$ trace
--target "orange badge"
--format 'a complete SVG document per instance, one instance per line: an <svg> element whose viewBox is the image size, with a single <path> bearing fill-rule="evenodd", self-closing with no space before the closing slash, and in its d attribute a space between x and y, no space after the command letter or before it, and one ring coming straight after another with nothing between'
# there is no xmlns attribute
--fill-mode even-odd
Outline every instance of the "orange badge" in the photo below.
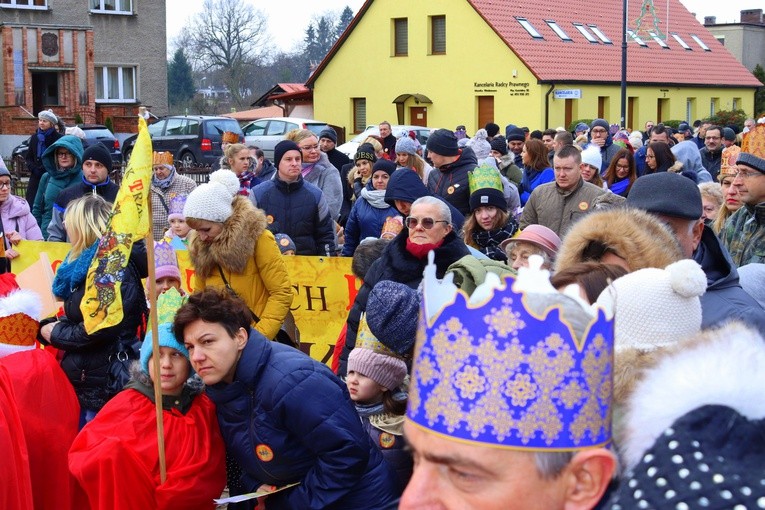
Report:
<svg viewBox="0 0 765 510"><path fill-rule="evenodd" d="M274 219L272 215L268 215L266 216L267 222L268 224L272 224L274 220Z"/></svg>
<svg viewBox="0 0 765 510"><path fill-rule="evenodd" d="M264 462L270 462L273 458L273 451L268 445L264 444L260 444L255 447L255 452L258 459Z"/></svg>
<svg viewBox="0 0 765 510"><path fill-rule="evenodd" d="M395 443L396 439L394 435L389 433L384 432L380 436L379 440L380 446L384 449L388 449L393 447Z"/></svg>
<svg viewBox="0 0 765 510"><path fill-rule="evenodd" d="M280 245L285 247L289 245L289 240L285 238L281 238L279 242Z"/></svg>
<svg viewBox="0 0 765 510"><path fill-rule="evenodd" d="M448 190L447 188L447 193L449 194L453 194L455 190L455 187L453 186L449 186Z"/></svg>
<svg viewBox="0 0 765 510"><path fill-rule="evenodd" d="M583 201L584 202L580 202L578 207L579 207L580 210L583 211L587 210L589 208L589 204L588 203Z"/></svg>

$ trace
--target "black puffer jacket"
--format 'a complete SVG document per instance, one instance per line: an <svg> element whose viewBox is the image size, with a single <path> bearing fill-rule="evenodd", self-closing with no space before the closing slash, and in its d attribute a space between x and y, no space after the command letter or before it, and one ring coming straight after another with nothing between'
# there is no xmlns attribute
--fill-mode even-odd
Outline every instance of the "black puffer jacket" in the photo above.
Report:
<svg viewBox="0 0 765 510"><path fill-rule="evenodd" d="M460 158L448 165L438 168L437 171L432 171L428 177L428 189L434 194L443 198L461 212L466 218L470 212L469 199L470 195L468 179L468 172L474 170L477 166L477 159L473 150L469 147L462 148Z"/></svg>
<svg viewBox="0 0 765 510"><path fill-rule="evenodd" d="M138 349L144 333L147 313L146 298L141 280L148 275L145 246L142 242L134 245L120 290L124 314L122 322L118 325L102 329L90 335L85 331L80 305L85 292L85 285L80 285L64 303L64 314L51 332L50 345L65 352L61 366L74 387L82 408L98 410L122 388L109 390L109 370L110 358L114 359L119 352L120 358L138 359Z"/></svg>
<svg viewBox="0 0 765 510"><path fill-rule="evenodd" d="M347 329L345 345L340 356L339 375L345 376L347 369L347 362L349 353L355 346L356 337L361 316L366 310L369 294L376 283L386 280L405 284L412 288L417 288L423 277L423 272L427 263L427 258L419 259L415 257L406 250L406 243L409 233L408 229L404 228L386 247L381 256L371 267L367 273L365 280L356 297L347 319ZM444 243L434 251L435 255L436 274L439 279L443 278L448 267L453 263L470 253L464 242L451 231L444 239Z"/></svg>

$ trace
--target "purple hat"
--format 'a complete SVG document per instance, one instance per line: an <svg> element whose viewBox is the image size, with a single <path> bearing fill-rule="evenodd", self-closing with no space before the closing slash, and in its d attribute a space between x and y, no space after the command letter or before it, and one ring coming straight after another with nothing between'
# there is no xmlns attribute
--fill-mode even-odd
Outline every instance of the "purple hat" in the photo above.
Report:
<svg viewBox="0 0 765 510"><path fill-rule="evenodd" d="M184 217L183 211L188 195L186 194L177 194L170 199L168 206L168 221L174 219L180 219L185 220L185 215Z"/></svg>
<svg viewBox="0 0 765 510"><path fill-rule="evenodd" d="M181 281L181 276L176 257L175 251L170 243L165 241L155 241L154 245L155 265L155 279L158 280L165 277L171 277Z"/></svg>

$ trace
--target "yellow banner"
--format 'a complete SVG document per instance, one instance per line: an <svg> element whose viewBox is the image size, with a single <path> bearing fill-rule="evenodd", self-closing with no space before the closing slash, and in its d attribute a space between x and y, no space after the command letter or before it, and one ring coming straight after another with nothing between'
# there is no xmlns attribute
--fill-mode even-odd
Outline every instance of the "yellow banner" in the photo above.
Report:
<svg viewBox="0 0 765 510"><path fill-rule="evenodd" d="M300 330L302 349L316 360L329 364L334 346L344 324L351 306L361 283L351 272L351 258L345 257L328 258L324 257L287 256L285 260L293 287L294 296L291 309ZM43 278L36 265L40 260L40 253L45 253L50 262L51 267L54 273L70 249L69 243L60 243L37 241L22 241L17 247L20 257L12 261L13 270L17 275L28 269L35 272L31 277L36 278ZM192 292L194 270L190 263L187 251L176 251L177 257L183 281L181 286L188 292Z"/></svg>

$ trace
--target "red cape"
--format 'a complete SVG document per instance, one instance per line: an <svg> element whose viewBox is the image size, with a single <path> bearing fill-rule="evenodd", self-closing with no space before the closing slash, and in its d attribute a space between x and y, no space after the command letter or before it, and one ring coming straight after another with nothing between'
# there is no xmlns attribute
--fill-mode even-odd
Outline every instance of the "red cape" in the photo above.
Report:
<svg viewBox="0 0 765 510"><path fill-rule="evenodd" d="M33 508L31 483L28 456L23 428L16 404L11 379L6 369L0 365L0 460L0 508L9 509L29 510Z"/></svg>
<svg viewBox="0 0 765 510"><path fill-rule="evenodd" d="M129 389L121 392L108 402L96 416L78 435L69 453L69 468L88 497L91 510L179 510L214 510L213 498L219 498L226 483L225 448L219 429L214 405L206 395L198 395L186 416L175 410L163 410L167 474L166 482L160 485L155 406L152 401L136 390Z"/></svg>

